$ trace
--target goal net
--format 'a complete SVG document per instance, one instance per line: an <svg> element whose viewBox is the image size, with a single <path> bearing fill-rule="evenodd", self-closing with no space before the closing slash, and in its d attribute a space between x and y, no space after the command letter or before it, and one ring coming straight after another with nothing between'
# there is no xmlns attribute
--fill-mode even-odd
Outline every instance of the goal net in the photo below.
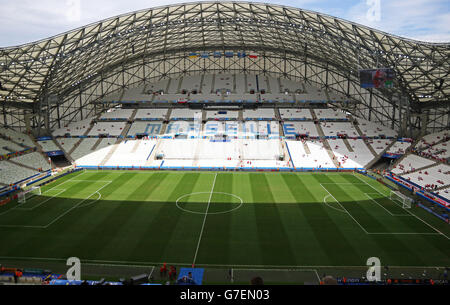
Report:
<svg viewBox="0 0 450 305"><path fill-rule="evenodd" d="M399 202L401 203L403 208L407 209L411 208L411 207L413 200L410 198L397 191L391 191L390 194L390 199L393 201Z"/></svg>
<svg viewBox="0 0 450 305"><path fill-rule="evenodd" d="M24 203L28 200L35 196L40 196L41 194L41 188L39 187L34 186L26 190L24 190L18 194L18 202L20 203Z"/></svg>

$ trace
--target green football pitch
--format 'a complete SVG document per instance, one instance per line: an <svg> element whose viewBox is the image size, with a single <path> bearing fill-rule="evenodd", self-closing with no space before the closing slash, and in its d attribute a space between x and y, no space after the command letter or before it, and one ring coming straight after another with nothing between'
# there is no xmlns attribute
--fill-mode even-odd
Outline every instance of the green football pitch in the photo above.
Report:
<svg viewBox="0 0 450 305"><path fill-rule="evenodd" d="M383 266L422 268L436 268L450 265L450 231L448 225L420 208L403 209L401 203L389 199L390 190L376 181L360 174L346 173L272 173L182 172L86 171L71 174L42 187L40 196L31 197L24 203L13 202L0 208L0 261L63 261L70 257L78 257L83 262L92 264L158 266L162 263L210 268L219 268L279 270L317 270L321 268L348 268L365 266L368 258L378 256Z"/></svg>

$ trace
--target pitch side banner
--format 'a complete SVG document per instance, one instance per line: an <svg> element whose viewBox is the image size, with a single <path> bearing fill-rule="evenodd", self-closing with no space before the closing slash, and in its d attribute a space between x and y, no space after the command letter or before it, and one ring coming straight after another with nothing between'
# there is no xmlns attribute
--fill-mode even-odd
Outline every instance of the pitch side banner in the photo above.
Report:
<svg viewBox="0 0 450 305"><path fill-rule="evenodd" d="M390 68L381 68L383 69L359 70L360 76L360 82L362 88L394 88L394 81L396 77L396 74L394 70Z"/></svg>

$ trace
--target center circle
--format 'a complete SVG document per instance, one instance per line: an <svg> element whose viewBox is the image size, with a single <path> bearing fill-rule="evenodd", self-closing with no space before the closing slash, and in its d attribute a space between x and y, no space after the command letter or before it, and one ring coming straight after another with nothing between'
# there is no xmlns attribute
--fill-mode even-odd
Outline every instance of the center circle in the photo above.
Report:
<svg viewBox="0 0 450 305"><path fill-rule="evenodd" d="M197 192L183 195L176 200L176 206L183 211L194 214L206 215L204 214L212 215L223 214L232 212L240 208L243 204L242 198L236 195L228 193L220 192ZM224 195L229 197L233 200L230 202L210 202L211 206L213 204L216 209L219 204L226 205L232 205L232 208L229 208L222 211L211 211L211 207L206 214L206 206L214 194L219 195ZM194 209L195 205L200 205L205 210L201 212ZM197 200L197 202L193 201L182 201L193 198L206 199L206 201ZM190 207L187 205L191 205Z"/></svg>

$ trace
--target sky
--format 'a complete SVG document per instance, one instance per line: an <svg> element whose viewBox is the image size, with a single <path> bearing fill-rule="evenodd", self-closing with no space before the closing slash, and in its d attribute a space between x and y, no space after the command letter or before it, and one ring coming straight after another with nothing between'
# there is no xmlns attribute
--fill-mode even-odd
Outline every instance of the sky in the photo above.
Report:
<svg viewBox="0 0 450 305"><path fill-rule="evenodd" d="M0 0L0 47L14 46L35 41L46 38L95 22L118 15L134 11L153 7L191 1L189 0L58 0ZM450 0L304 0L258 0L257 2L263 2L290 6L320 12L364 25L403 37L430 42L450 42Z"/></svg>

